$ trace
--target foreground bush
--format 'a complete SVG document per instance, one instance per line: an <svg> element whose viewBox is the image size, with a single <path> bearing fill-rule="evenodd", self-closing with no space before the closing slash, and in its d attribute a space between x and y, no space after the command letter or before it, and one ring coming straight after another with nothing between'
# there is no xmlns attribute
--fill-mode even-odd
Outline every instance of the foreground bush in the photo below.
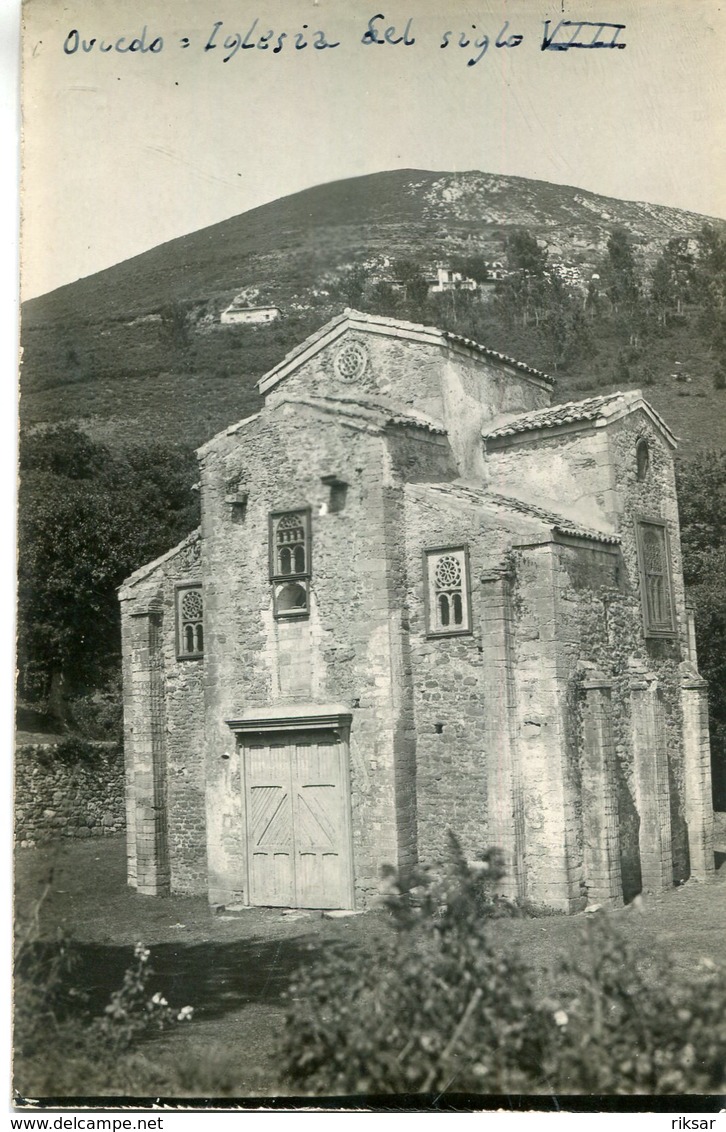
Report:
<svg viewBox="0 0 726 1132"><path fill-rule="evenodd" d="M634 946L628 941L626 925L616 925L604 915L580 926L573 948L559 958L555 972L555 986L567 988L549 1003L560 1033L547 1055L546 1066L558 1092L636 1094L707 1093L722 1090L726 1080L726 976L708 959L703 959L687 978L674 977L673 966L664 955L646 966Z"/></svg>
<svg viewBox="0 0 726 1132"><path fill-rule="evenodd" d="M470 867L452 836L450 861L441 873L423 869L413 876L396 875L388 903L397 927L392 939L375 942L365 956L339 950L301 972L291 988L284 1043L285 1061L294 1084L304 1092L319 1094L466 1092L471 1093L669 1093L718 1091L726 1081L726 977L709 960L677 984L665 959L645 971L624 930L602 915L573 925L573 944L555 962L548 988L536 992L538 977L514 952L496 953L493 946L494 918L503 907L492 895L501 872L491 851Z"/></svg>
<svg viewBox="0 0 726 1132"><path fill-rule="evenodd" d="M285 1042L287 1066L295 1084L315 1093L402 1093L458 1091L521 1092L538 1076L548 1041L548 1020L536 1007L530 972L516 955L497 955L491 944L490 920L501 908L488 894L501 873L495 854L483 855L475 868L467 866L457 842L453 838L451 858L441 875L427 870L392 877L393 894L387 902L398 928L392 939L375 943L373 953L362 957L340 951L302 972L292 987Z"/></svg>
<svg viewBox="0 0 726 1132"><path fill-rule="evenodd" d="M27 930L16 940L14 995L14 1081L16 1093L24 1097L100 1095L109 1092L132 1094L153 1074L139 1047L140 1039L192 1019L193 1007L172 1008L160 992L150 994L149 983L153 975L149 949L138 943L119 989L113 993L101 1017L90 1017L83 988L84 974L71 945L62 939L51 945L40 942L37 911Z"/></svg>

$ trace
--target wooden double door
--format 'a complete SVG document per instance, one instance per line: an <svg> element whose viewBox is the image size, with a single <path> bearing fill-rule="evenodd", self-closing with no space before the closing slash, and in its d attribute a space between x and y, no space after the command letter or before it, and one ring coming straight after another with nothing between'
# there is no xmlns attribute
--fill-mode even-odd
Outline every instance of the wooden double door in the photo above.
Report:
<svg viewBox="0 0 726 1132"><path fill-rule="evenodd" d="M349 795L346 746L337 732L321 730L245 737L243 748L249 899L252 905L330 909L353 907Z"/></svg>

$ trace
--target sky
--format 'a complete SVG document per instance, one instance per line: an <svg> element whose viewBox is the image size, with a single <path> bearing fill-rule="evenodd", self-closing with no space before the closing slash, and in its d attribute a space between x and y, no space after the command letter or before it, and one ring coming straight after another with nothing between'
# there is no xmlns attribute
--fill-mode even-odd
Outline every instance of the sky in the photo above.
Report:
<svg viewBox="0 0 726 1132"><path fill-rule="evenodd" d="M393 168L476 169L570 184L618 198L644 200L726 218L726 10L719 0L556 0L550 6L540 0L379 0L379 4L357 0L134 0L27 0L24 7L22 295L27 299L167 241L314 184ZM541 51L545 20L553 32L561 19L626 24L618 39L624 49ZM128 46L146 27L145 46L162 37L159 51L101 52L100 44ZM318 31L338 47L295 49L293 35ZM377 32L396 26L389 39L407 38L414 43L362 43L371 18ZM273 31L266 47L236 47L251 27L250 43ZM473 39L469 47L458 47L460 32ZM272 50L282 32L288 33L278 53Z"/></svg>

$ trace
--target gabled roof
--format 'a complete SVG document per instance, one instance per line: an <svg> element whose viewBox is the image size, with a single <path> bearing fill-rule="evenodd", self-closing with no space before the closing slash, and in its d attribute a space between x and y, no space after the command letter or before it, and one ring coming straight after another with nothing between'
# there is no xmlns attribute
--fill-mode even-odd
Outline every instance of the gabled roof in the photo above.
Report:
<svg viewBox="0 0 726 1132"><path fill-rule="evenodd" d="M433 434L446 435L446 430L442 424L408 406L402 406L381 397L352 394L331 394L311 395L297 394L288 398L284 398L277 404L296 404L307 405L322 411L359 419L368 423L384 427L397 425L416 428Z"/></svg>
<svg viewBox="0 0 726 1132"><path fill-rule="evenodd" d="M677 440L662 418L643 397L640 390L617 392L589 398L576 402L568 402L510 417L494 427L488 426L481 433L486 440L494 440L537 430L565 428L575 425L589 425L601 427L628 414L636 409L642 409L662 432L672 447L676 447Z"/></svg>
<svg viewBox="0 0 726 1132"><path fill-rule="evenodd" d="M554 378L543 372L525 363L483 345L469 338L444 330L443 335L449 342L463 347L512 367L520 371L544 381L549 385L554 385Z"/></svg>
<svg viewBox="0 0 726 1132"><path fill-rule="evenodd" d="M236 312L253 312L267 310L281 310L276 304L250 305L242 301L235 299L225 310L223 313Z"/></svg>
<svg viewBox="0 0 726 1132"><path fill-rule="evenodd" d="M474 354L491 359L514 369L539 383L551 387L554 380L543 372L462 336L433 327L366 313L347 308L341 315L335 317L317 331L295 347L274 367L256 383L260 393L265 393L272 389L290 373L351 329L439 346L469 355Z"/></svg>
<svg viewBox="0 0 726 1132"><path fill-rule="evenodd" d="M621 540L620 536L612 532L608 532L580 525L572 520L540 507L520 500L516 498L493 493L489 498L495 505L540 519L551 526L555 533L602 542L615 545L620 544Z"/></svg>
<svg viewBox="0 0 726 1132"><path fill-rule="evenodd" d="M145 564L127 577L118 589L119 597L123 597L127 589L132 588L150 576L155 570L187 548L193 546L201 541L201 528L197 528L177 545L154 560Z"/></svg>
<svg viewBox="0 0 726 1132"><path fill-rule="evenodd" d="M621 542L620 536L612 531L600 530L582 525L573 520L549 510L513 497L491 492L485 488L474 487L461 482L453 481L448 483L434 484L429 483L416 485L417 489L480 507L493 507L516 513L541 522L547 525L553 533L615 545Z"/></svg>
<svg viewBox="0 0 726 1132"><path fill-rule="evenodd" d="M417 428L433 434L446 435L447 430L442 424L408 406L392 402L386 398L360 394L326 393L325 395L303 394L283 398L277 405L294 404L307 405L325 412L337 414L340 418L356 419L362 422L382 427L396 425ZM255 413L230 426L210 439L196 450L197 457L201 457L210 449L214 447L221 436L231 436L239 433L261 415Z"/></svg>

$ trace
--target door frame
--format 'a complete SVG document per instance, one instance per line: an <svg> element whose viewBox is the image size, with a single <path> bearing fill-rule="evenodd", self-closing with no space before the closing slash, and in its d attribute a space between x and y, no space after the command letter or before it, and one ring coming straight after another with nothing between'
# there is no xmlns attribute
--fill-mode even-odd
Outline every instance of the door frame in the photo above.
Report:
<svg viewBox="0 0 726 1132"><path fill-rule="evenodd" d="M346 859L343 885L346 901L343 908L355 910L354 865L353 848L349 741L352 713L345 705L291 705L283 707L247 709L241 718L226 721L235 734L240 761L241 807L245 853L245 881L244 904L250 907L251 901L247 775L245 753L250 740L279 739L286 735L325 731L338 743L343 820L342 839Z"/></svg>

